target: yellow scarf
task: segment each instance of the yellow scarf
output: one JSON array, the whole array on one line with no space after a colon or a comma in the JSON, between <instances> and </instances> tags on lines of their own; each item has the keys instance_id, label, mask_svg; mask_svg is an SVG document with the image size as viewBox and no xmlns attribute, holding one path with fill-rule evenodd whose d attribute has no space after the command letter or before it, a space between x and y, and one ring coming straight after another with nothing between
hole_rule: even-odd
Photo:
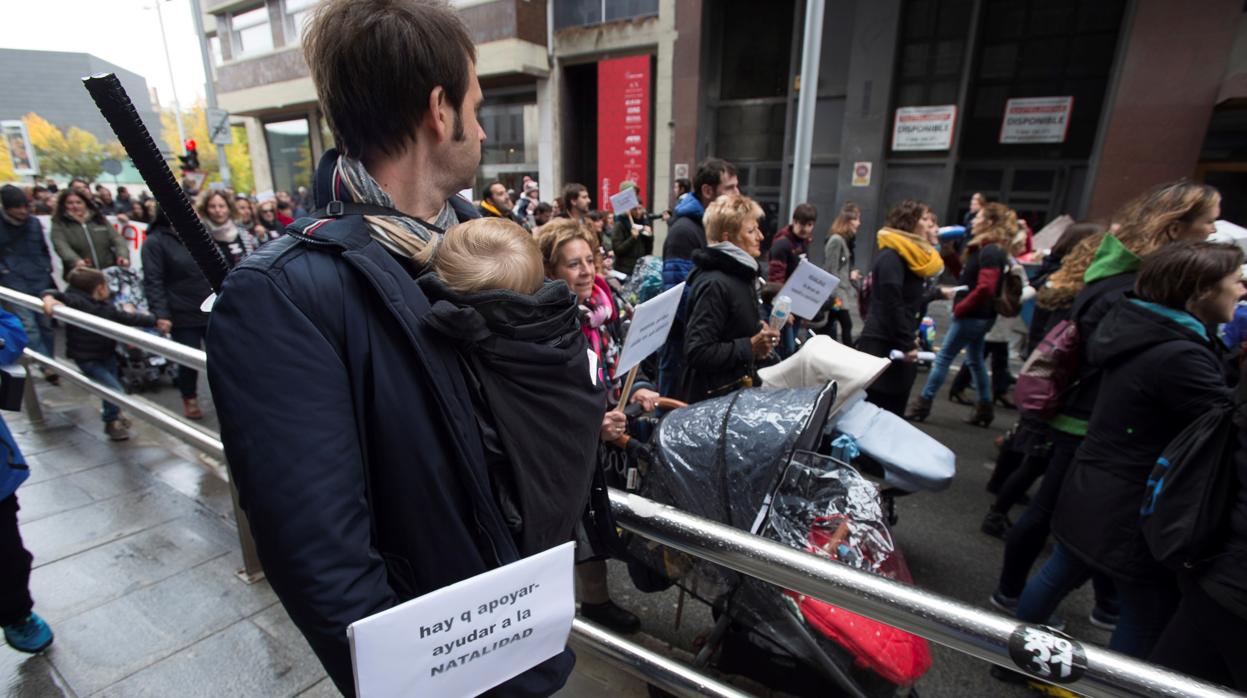
<instances>
[{"instance_id":1,"label":"yellow scarf","mask_svg":"<svg viewBox=\"0 0 1247 698\"><path fill-rule=\"evenodd\" d=\"M914 234L885 227L877 233L877 242L879 249L892 249L899 255L913 273L923 278L929 278L938 275L944 268L943 261L938 252L926 239Z\"/></svg>"}]
</instances>

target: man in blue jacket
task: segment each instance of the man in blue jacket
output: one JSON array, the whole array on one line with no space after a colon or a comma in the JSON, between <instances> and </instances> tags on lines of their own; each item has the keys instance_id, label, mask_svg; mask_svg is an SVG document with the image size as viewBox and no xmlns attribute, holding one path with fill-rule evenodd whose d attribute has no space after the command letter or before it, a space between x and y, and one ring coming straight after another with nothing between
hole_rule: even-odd
<instances>
[{"instance_id":1,"label":"man in blue jacket","mask_svg":"<svg viewBox=\"0 0 1247 698\"><path fill-rule=\"evenodd\" d=\"M327 0L304 33L305 57L339 149L324 154L316 175L317 219L300 219L288 228L289 235L264 246L231 272L215 305L207 334L208 372L231 472L270 584L341 692L355 695L346 626L364 617L518 559L516 547L491 492L482 444L469 393L454 348L427 323L431 305L414 279L422 270L415 257L446 228L477 215L472 204L454 193L472 185L485 135L475 115L484 99L475 73L475 47L459 16L445 5L427 0ZM574 660L566 651L490 691L495 696L545 696L562 687Z\"/></svg>"},{"instance_id":2,"label":"man in blue jacket","mask_svg":"<svg viewBox=\"0 0 1247 698\"><path fill-rule=\"evenodd\" d=\"M24 192L16 186L4 185L0 190L0 285L37 297L45 290L56 287L52 278L52 264L48 246L39 220L31 214L29 202ZM43 314L29 309L14 307L14 312L21 321L33 349L48 356L54 356L54 331L50 319Z\"/></svg>"},{"instance_id":3,"label":"man in blue jacket","mask_svg":"<svg viewBox=\"0 0 1247 698\"><path fill-rule=\"evenodd\" d=\"M708 245L702 220L706 205L723 194L740 194L737 171L731 163L717 158L709 158L700 164L694 180L692 192L682 195L677 202L663 247L663 291L667 290L684 281L693 270L692 253ZM683 368L683 318L678 315L660 354L660 393L665 396L679 395L680 388L678 384Z\"/></svg>"}]
</instances>

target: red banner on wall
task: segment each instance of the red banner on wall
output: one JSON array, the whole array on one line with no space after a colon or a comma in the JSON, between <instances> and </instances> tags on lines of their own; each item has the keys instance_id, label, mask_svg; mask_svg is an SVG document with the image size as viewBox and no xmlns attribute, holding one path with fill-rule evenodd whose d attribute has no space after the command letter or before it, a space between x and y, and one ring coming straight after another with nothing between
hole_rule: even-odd
<instances>
[{"instance_id":1,"label":"red banner on wall","mask_svg":"<svg viewBox=\"0 0 1247 698\"><path fill-rule=\"evenodd\" d=\"M643 55L601 61L598 65L598 182L596 203L599 208L606 209L610 208L610 196L618 193L621 181L635 182L643 204L649 206L648 171L650 144L651 98L650 55Z\"/></svg>"}]
</instances>

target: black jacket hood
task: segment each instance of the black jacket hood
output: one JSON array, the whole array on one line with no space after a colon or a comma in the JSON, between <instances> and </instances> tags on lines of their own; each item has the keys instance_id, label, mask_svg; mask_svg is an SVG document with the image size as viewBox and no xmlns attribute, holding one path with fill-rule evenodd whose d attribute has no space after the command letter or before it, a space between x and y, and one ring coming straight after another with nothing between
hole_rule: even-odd
<instances>
[{"instance_id":1,"label":"black jacket hood","mask_svg":"<svg viewBox=\"0 0 1247 698\"><path fill-rule=\"evenodd\" d=\"M505 352L522 347L523 355L530 361L544 355L565 362L567 350L577 345L576 339L580 334L580 310L575 298L564 281L547 281L535 294L527 295L507 290L492 290L462 294L453 290L434 274L426 274L417 281L434 307L427 320L436 330L462 346L490 345L485 350ZM533 356L534 344L538 348L549 348L552 352L539 351Z\"/></svg>"},{"instance_id":2,"label":"black jacket hood","mask_svg":"<svg viewBox=\"0 0 1247 698\"><path fill-rule=\"evenodd\" d=\"M727 253L713 248L707 248L694 251L692 258L695 268L694 273L700 272L720 271L732 276L746 280L751 282L759 277L759 268L756 266L751 270L740 261ZM691 274L689 280L690 286L693 279Z\"/></svg>"},{"instance_id":3,"label":"black jacket hood","mask_svg":"<svg viewBox=\"0 0 1247 698\"><path fill-rule=\"evenodd\" d=\"M1194 328L1186 326L1177 320L1162 314L1135 301L1131 293L1116 302L1100 322L1087 342L1087 358L1093 365L1108 366L1131 354L1169 342L1178 341L1190 341L1205 344L1211 343L1206 335L1197 334Z\"/></svg>"}]
</instances>

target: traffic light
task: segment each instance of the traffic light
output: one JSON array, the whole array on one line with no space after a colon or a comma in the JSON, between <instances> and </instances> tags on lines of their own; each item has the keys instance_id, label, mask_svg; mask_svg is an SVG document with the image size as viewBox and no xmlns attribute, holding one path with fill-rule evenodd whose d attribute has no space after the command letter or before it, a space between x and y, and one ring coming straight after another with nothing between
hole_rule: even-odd
<instances>
[{"instance_id":1,"label":"traffic light","mask_svg":"<svg viewBox=\"0 0 1247 698\"><path fill-rule=\"evenodd\" d=\"M188 139L184 142L185 154L180 156L181 168L183 172L192 171L197 171L199 168L199 158L196 143L193 139Z\"/></svg>"}]
</instances>

